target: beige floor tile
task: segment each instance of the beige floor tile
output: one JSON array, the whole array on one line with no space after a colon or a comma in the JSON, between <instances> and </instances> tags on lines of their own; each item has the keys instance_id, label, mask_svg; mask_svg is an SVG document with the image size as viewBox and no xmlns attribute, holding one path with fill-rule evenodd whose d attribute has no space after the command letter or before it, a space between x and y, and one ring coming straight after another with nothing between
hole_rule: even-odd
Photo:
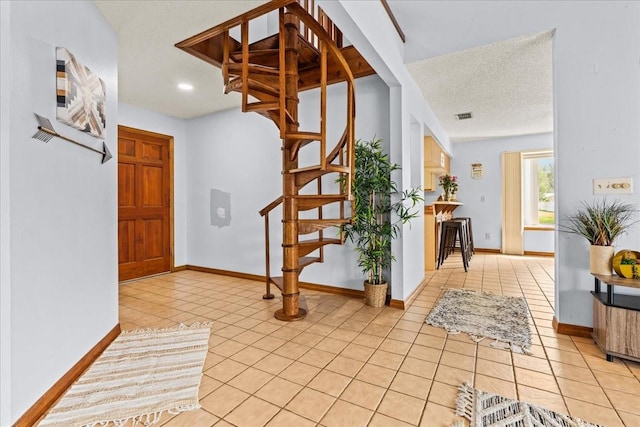
<instances>
[{"instance_id":1,"label":"beige floor tile","mask_svg":"<svg viewBox=\"0 0 640 427\"><path fill-rule=\"evenodd\" d=\"M340 397L340 399L372 410L376 409L382 398L386 390L385 388L355 379L350 383Z\"/></svg>"},{"instance_id":2,"label":"beige floor tile","mask_svg":"<svg viewBox=\"0 0 640 427\"><path fill-rule=\"evenodd\" d=\"M576 400L571 398L565 398L568 409L568 413L573 416L588 422L601 424L607 427L620 427L624 426L617 414L613 409L591 404L591 403L580 400Z\"/></svg>"},{"instance_id":3,"label":"beige floor tile","mask_svg":"<svg viewBox=\"0 0 640 427\"><path fill-rule=\"evenodd\" d=\"M397 370L400 365L404 360L404 356L397 354L378 349L374 353L369 359L368 363L381 366L386 367Z\"/></svg>"},{"instance_id":4,"label":"beige floor tile","mask_svg":"<svg viewBox=\"0 0 640 427\"><path fill-rule=\"evenodd\" d=\"M514 353L512 356L513 365L517 367L546 374L552 374L552 370L549 363L547 359L543 359L539 358L531 357L527 355L518 354Z\"/></svg>"},{"instance_id":5,"label":"beige floor tile","mask_svg":"<svg viewBox=\"0 0 640 427\"><path fill-rule=\"evenodd\" d=\"M635 377L622 376L602 371L593 371L594 374L600 386L604 388L612 389L640 396L640 381ZM640 405L640 398L639 403Z\"/></svg>"},{"instance_id":6,"label":"beige floor tile","mask_svg":"<svg viewBox=\"0 0 640 427\"><path fill-rule=\"evenodd\" d=\"M207 375L203 375L200 382L199 391L199 398L202 398L216 389L222 385L222 382L219 381L212 378Z\"/></svg>"},{"instance_id":7,"label":"beige floor tile","mask_svg":"<svg viewBox=\"0 0 640 427\"><path fill-rule=\"evenodd\" d=\"M304 332L297 336L292 339L293 342L299 344L309 347L313 347L318 343L324 338L323 336L307 332Z\"/></svg>"},{"instance_id":8,"label":"beige floor tile","mask_svg":"<svg viewBox=\"0 0 640 427\"><path fill-rule=\"evenodd\" d=\"M347 342L340 340L332 338L326 337L315 346L316 349L336 354L339 354L348 344Z\"/></svg>"},{"instance_id":9,"label":"beige floor tile","mask_svg":"<svg viewBox=\"0 0 640 427\"><path fill-rule=\"evenodd\" d=\"M472 372L444 365L438 365L434 380L443 383L448 384L455 387L467 382L472 384L473 378L473 374Z\"/></svg>"},{"instance_id":10,"label":"beige floor tile","mask_svg":"<svg viewBox=\"0 0 640 427\"><path fill-rule=\"evenodd\" d=\"M588 367L582 355L578 353L563 351L551 348L545 349L549 360L581 367Z\"/></svg>"},{"instance_id":11,"label":"beige floor tile","mask_svg":"<svg viewBox=\"0 0 640 427\"><path fill-rule=\"evenodd\" d=\"M412 344L407 342L395 340L394 339L386 338L379 347L379 350L387 351L393 353L405 356L409 351L412 345Z\"/></svg>"},{"instance_id":12,"label":"beige floor tile","mask_svg":"<svg viewBox=\"0 0 640 427\"><path fill-rule=\"evenodd\" d=\"M251 396L225 417L225 420L239 426L248 427L263 427L275 414L279 412L280 408L276 406L255 397Z\"/></svg>"},{"instance_id":13,"label":"beige floor tile","mask_svg":"<svg viewBox=\"0 0 640 427\"><path fill-rule=\"evenodd\" d=\"M328 395L305 387L301 392L296 395L293 399L286 407L287 410L314 421L319 422L334 402L335 398Z\"/></svg>"},{"instance_id":14,"label":"beige floor tile","mask_svg":"<svg viewBox=\"0 0 640 427\"><path fill-rule=\"evenodd\" d=\"M361 369L365 362L338 355L327 365L325 369L341 374L352 377Z\"/></svg>"},{"instance_id":15,"label":"beige floor tile","mask_svg":"<svg viewBox=\"0 0 640 427\"><path fill-rule=\"evenodd\" d=\"M228 381L248 368L248 366L230 359L226 359L206 371L205 370L205 374L219 381L224 382Z\"/></svg>"},{"instance_id":16,"label":"beige floor tile","mask_svg":"<svg viewBox=\"0 0 640 427\"><path fill-rule=\"evenodd\" d=\"M273 353L281 356L296 359L298 358L308 351L311 347L290 341L284 344L274 351Z\"/></svg>"},{"instance_id":17,"label":"beige floor tile","mask_svg":"<svg viewBox=\"0 0 640 427\"><path fill-rule=\"evenodd\" d=\"M475 387L483 391L491 393L498 394L505 397L516 399L517 397L515 383L513 382L487 376L480 374L476 374L475 381Z\"/></svg>"},{"instance_id":18,"label":"beige floor tile","mask_svg":"<svg viewBox=\"0 0 640 427\"><path fill-rule=\"evenodd\" d=\"M590 355L584 355L584 359L588 365L590 369L595 370L626 376L632 376L633 374L621 359L617 358L614 358L613 362L608 362L604 355L601 357L597 357Z\"/></svg>"},{"instance_id":19,"label":"beige floor tile","mask_svg":"<svg viewBox=\"0 0 640 427\"><path fill-rule=\"evenodd\" d=\"M298 357L298 361L314 366L318 368L323 368L333 360L336 356L335 354L328 352L312 348L299 358Z\"/></svg>"},{"instance_id":20,"label":"beige floor tile","mask_svg":"<svg viewBox=\"0 0 640 427\"><path fill-rule=\"evenodd\" d=\"M621 411L618 411L618 415L622 420L625 426L631 427L632 426L640 426L640 415L633 414Z\"/></svg>"},{"instance_id":21,"label":"beige floor tile","mask_svg":"<svg viewBox=\"0 0 640 427\"><path fill-rule=\"evenodd\" d=\"M582 382L593 385L598 385L595 377L590 369L562 363L553 361L549 362L552 367L554 375L558 377L569 379L575 381Z\"/></svg>"},{"instance_id":22,"label":"beige floor tile","mask_svg":"<svg viewBox=\"0 0 640 427\"><path fill-rule=\"evenodd\" d=\"M269 354L269 352L257 348L251 347L246 347L230 357L233 360L250 366L257 362L261 360Z\"/></svg>"},{"instance_id":23,"label":"beige floor tile","mask_svg":"<svg viewBox=\"0 0 640 427\"><path fill-rule=\"evenodd\" d=\"M476 359L473 357L447 351L443 351L440 361L440 364L470 371L474 371L476 362Z\"/></svg>"},{"instance_id":24,"label":"beige floor tile","mask_svg":"<svg viewBox=\"0 0 640 427\"><path fill-rule=\"evenodd\" d=\"M365 364L356 376L356 379L370 383L376 385L383 387L388 387L392 381L397 371L394 370L378 366L377 365Z\"/></svg>"},{"instance_id":25,"label":"beige floor tile","mask_svg":"<svg viewBox=\"0 0 640 427\"><path fill-rule=\"evenodd\" d=\"M250 396L246 393L227 385L223 385L199 401L201 406L207 411L221 418L229 413Z\"/></svg>"},{"instance_id":26,"label":"beige floor tile","mask_svg":"<svg viewBox=\"0 0 640 427\"><path fill-rule=\"evenodd\" d=\"M519 368L516 367L516 381L520 384L554 393L560 394L560 391L556 382L556 378L552 375L542 373Z\"/></svg>"},{"instance_id":27,"label":"beige floor tile","mask_svg":"<svg viewBox=\"0 0 640 427\"><path fill-rule=\"evenodd\" d=\"M328 427L352 427L367 426L368 422L374 412L364 408L341 400L337 400L321 421L321 425Z\"/></svg>"},{"instance_id":28,"label":"beige floor tile","mask_svg":"<svg viewBox=\"0 0 640 427\"><path fill-rule=\"evenodd\" d=\"M567 410L560 394L553 393L535 388L529 387L524 385L518 384L518 392L520 400L525 402L561 413L567 413Z\"/></svg>"},{"instance_id":29,"label":"beige floor tile","mask_svg":"<svg viewBox=\"0 0 640 427\"><path fill-rule=\"evenodd\" d=\"M415 338L414 344L422 345L439 349L443 349L447 337L441 336L436 336L428 334L421 333Z\"/></svg>"},{"instance_id":30,"label":"beige floor tile","mask_svg":"<svg viewBox=\"0 0 640 427\"><path fill-rule=\"evenodd\" d=\"M445 344L444 350L452 352L470 356L474 356L476 351L476 345L468 342L457 341L448 339Z\"/></svg>"},{"instance_id":31,"label":"beige floor tile","mask_svg":"<svg viewBox=\"0 0 640 427\"><path fill-rule=\"evenodd\" d=\"M294 362L281 372L278 376L301 385L306 385L320 370L319 368L303 363L295 361L297 362Z\"/></svg>"},{"instance_id":32,"label":"beige floor tile","mask_svg":"<svg viewBox=\"0 0 640 427\"><path fill-rule=\"evenodd\" d=\"M221 356L225 357L229 357L235 354L243 349L247 347L247 345L242 343L231 340L227 340L227 341L219 345L210 348L210 351Z\"/></svg>"},{"instance_id":33,"label":"beige floor tile","mask_svg":"<svg viewBox=\"0 0 640 427\"><path fill-rule=\"evenodd\" d=\"M303 386L287 380L277 377L275 377L268 383L255 393L256 396L264 400L279 406L284 407L303 387Z\"/></svg>"},{"instance_id":34,"label":"beige floor tile","mask_svg":"<svg viewBox=\"0 0 640 427\"><path fill-rule=\"evenodd\" d=\"M418 398L425 399L427 396L431 387L432 380L402 372L398 372L389 387L392 390L400 392Z\"/></svg>"},{"instance_id":35,"label":"beige floor tile","mask_svg":"<svg viewBox=\"0 0 640 427\"><path fill-rule=\"evenodd\" d=\"M351 342L358 334L357 332L346 329L339 328L331 332L328 336L328 338L330 338Z\"/></svg>"},{"instance_id":36,"label":"beige floor tile","mask_svg":"<svg viewBox=\"0 0 640 427\"><path fill-rule=\"evenodd\" d=\"M430 379L433 379L436 369L438 365L435 363L409 357L406 357L401 366L400 371Z\"/></svg>"},{"instance_id":37,"label":"beige floor tile","mask_svg":"<svg viewBox=\"0 0 640 427\"><path fill-rule=\"evenodd\" d=\"M252 346L256 347L269 352L273 351L286 343L287 341L283 339L275 337L270 335L263 338L252 344Z\"/></svg>"},{"instance_id":38,"label":"beige floor tile","mask_svg":"<svg viewBox=\"0 0 640 427\"><path fill-rule=\"evenodd\" d=\"M488 376L494 377L509 381L513 381L514 379L513 366L505 364L491 361L486 359L478 359L476 365L476 372L483 375Z\"/></svg>"},{"instance_id":39,"label":"beige floor tile","mask_svg":"<svg viewBox=\"0 0 640 427\"><path fill-rule=\"evenodd\" d=\"M441 350L430 347L417 344L413 344L410 350L407 355L410 357L433 362L438 363L442 354Z\"/></svg>"},{"instance_id":40,"label":"beige floor tile","mask_svg":"<svg viewBox=\"0 0 640 427\"><path fill-rule=\"evenodd\" d=\"M561 391L564 396L592 403L600 406L611 407L611 406L606 396L602 393L602 389L598 386L591 385L566 379L562 378L556 378Z\"/></svg>"},{"instance_id":41,"label":"beige floor tile","mask_svg":"<svg viewBox=\"0 0 640 427\"><path fill-rule=\"evenodd\" d=\"M383 414L411 424L417 424L419 421L425 404L425 400L409 396L392 390L388 390L382 400L377 410L379 412Z\"/></svg>"},{"instance_id":42,"label":"beige floor tile","mask_svg":"<svg viewBox=\"0 0 640 427\"><path fill-rule=\"evenodd\" d=\"M616 410L621 411L628 412L636 415L640 415L640 396L636 394L631 394L622 392L617 390L607 389L605 388L604 390L610 401L613 405Z\"/></svg>"},{"instance_id":43,"label":"beige floor tile","mask_svg":"<svg viewBox=\"0 0 640 427\"><path fill-rule=\"evenodd\" d=\"M246 392L250 394L254 393L273 378L274 375L255 368L250 367L238 375L228 382L228 384L238 389Z\"/></svg>"},{"instance_id":44,"label":"beige floor tile","mask_svg":"<svg viewBox=\"0 0 640 427\"><path fill-rule=\"evenodd\" d=\"M356 344L351 343L343 349L340 355L361 361L367 361L371 356L375 350L369 347L364 346Z\"/></svg>"},{"instance_id":45,"label":"beige floor tile","mask_svg":"<svg viewBox=\"0 0 640 427\"><path fill-rule=\"evenodd\" d=\"M369 427L410 427L414 425L412 424L406 423L397 419L386 416L376 412L369 423Z\"/></svg>"},{"instance_id":46,"label":"beige floor tile","mask_svg":"<svg viewBox=\"0 0 640 427\"><path fill-rule=\"evenodd\" d=\"M511 351L506 350L502 349L498 349L490 346L491 341L484 340L478 347L478 359L483 359L501 363L506 364L511 364Z\"/></svg>"},{"instance_id":47,"label":"beige floor tile","mask_svg":"<svg viewBox=\"0 0 640 427\"><path fill-rule=\"evenodd\" d=\"M427 402L421 419L420 426L423 427L434 427L439 426L443 427L450 426L459 421L464 423L462 425L468 426L468 422L464 422L463 418L455 415L455 411L453 411L448 407L442 406L432 402Z\"/></svg>"},{"instance_id":48,"label":"beige floor tile","mask_svg":"<svg viewBox=\"0 0 640 427\"><path fill-rule=\"evenodd\" d=\"M285 410L281 410L277 415L272 418L267 425L269 427L290 427L294 426L299 427L313 427L317 425L316 423L308 419L302 417L289 411Z\"/></svg>"},{"instance_id":49,"label":"beige floor tile","mask_svg":"<svg viewBox=\"0 0 640 427\"><path fill-rule=\"evenodd\" d=\"M401 329L395 329L391 330L387 336L387 338L405 342L412 343L414 342L419 332L410 331Z\"/></svg>"},{"instance_id":50,"label":"beige floor tile","mask_svg":"<svg viewBox=\"0 0 640 427\"><path fill-rule=\"evenodd\" d=\"M385 337L383 337L372 335L366 333L362 333L356 337L352 342L353 343L369 347L376 348L381 344Z\"/></svg>"},{"instance_id":51,"label":"beige floor tile","mask_svg":"<svg viewBox=\"0 0 640 427\"><path fill-rule=\"evenodd\" d=\"M286 368L293 363L293 360L285 357L274 354L266 354L259 362L254 363L253 367L272 374L277 375Z\"/></svg>"},{"instance_id":52,"label":"beige floor tile","mask_svg":"<svg viewBox=\"0 0 640 427\"><path fill-rule=\"evenodd\" d=\"M201 409L198 410L183 412L175 416L165 424L162 424L163 427L187 427L198 426L207 427L212 426L220 419L205 410Z\"/></svg>"},{"instance_id":53,"label":"beige floor tile","mask_svg":"<svg viewBox=\"0 0 640 427\"><path fill-rule=\"evenodd\" d=\"M439 405L450 408L455 409L456 405L457 397L459 388L457 387L462 384L455 385L451 385L436 381L434 381L431 388L428 399L426 399L430 402L436 403Z\"/></svg>"},{"instance_id":54,"label":"beige floor tile","mask_svg":"<svg viewBox=\"0 0 640 427\"><path fill-rule=\"evenodd\" d=\"M352 377L339 374L331 371L323 370L315 376L307 386L308 387L317 390L335 397L338 397L350 382Z\"/></svg>"}]
</instances>

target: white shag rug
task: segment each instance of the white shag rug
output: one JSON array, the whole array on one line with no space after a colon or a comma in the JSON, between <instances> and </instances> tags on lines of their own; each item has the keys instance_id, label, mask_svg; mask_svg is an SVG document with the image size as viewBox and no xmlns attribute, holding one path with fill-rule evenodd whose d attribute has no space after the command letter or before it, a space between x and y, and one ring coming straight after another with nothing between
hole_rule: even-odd
<instances>
[{"instance_id":1,"label":"white shag rug","mask_svg":"<svg viewBox=\"0 0 640 427\"><path fill-rule=\"evenodd\" d=\"M198 393L205 358L207 354L211 323L196 323L190 326L181 325L173 328L138 330L121 333L70 388L39 424L44 427L95 426L120 426L130 421L147 426L158 422L163 412L176 413L200 408Z\"/></svg>"},{"instance_id":2,"label":"white shag rug","mask_svg":"<svg viewBox=\"0 0 640 427\"><path fill-rule=\"evenodd\" d=\"M504 348L510 346L514 352L530 353L531 343L531 335L527 305L524 297L513 297L481 293L470 290L456 289L447 289L424 321L428 324L444 328L451 334L467 332L476 343L485 338L490 338L497 340L491 345Z\"/></svg>"},{"instance_id":3,"label":"white shag rug","mask_svg":"<svg viewBox=\"0 0 640 427\"><path fill-rule=\"evenodd\" d=\"M576 418L513 399L475 389L468 384L464 384L459 389L457 405L457 415L462 416L470 421L470 427L605 427L600 425L589 423ZM463 427L463 422L458 422L453 427Z\"/></svg>"}]
</instances>

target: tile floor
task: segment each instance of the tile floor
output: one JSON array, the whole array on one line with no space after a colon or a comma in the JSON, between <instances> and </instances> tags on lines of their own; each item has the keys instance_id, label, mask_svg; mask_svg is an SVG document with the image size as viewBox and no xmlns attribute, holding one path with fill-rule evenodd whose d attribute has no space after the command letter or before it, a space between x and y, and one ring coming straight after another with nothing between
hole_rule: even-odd
<instances>
[{"instance_id":1,"label":"tile floor","mask_svg":"<svg viewBox=\"0 0 640 427\"><path fill-rule=\"evenodd\" d=\"M365 306L361 300L302 289L302 300L310 314L300 322L284 323L273 318L273 313L281 304L280 299L263 301L264 285L258 282L192 271L186 271L130 282L120 286L120 320L123 329L173 326L179 323L214 321L200 389L202 409L173 416L164 414L160 425L167 427L251 426L449 426L457 420L454 409L458 384L468 381L484 390L523 400L608 426L640 426L640 364L619 360L609 364L591 340L556 334L551 325L553 313L553 259L475 254L468 274L462 269L460 260L452 256L439 271L427 273L428 283L410 307L403 311L389 308L376 309ZM501 294L526 297L532 315L533 357L490 347L491 339L475 344L464 334L448 336L444 330L424 324L424 320L444 287L475 289Z\"/></svg>"}]
</instances>

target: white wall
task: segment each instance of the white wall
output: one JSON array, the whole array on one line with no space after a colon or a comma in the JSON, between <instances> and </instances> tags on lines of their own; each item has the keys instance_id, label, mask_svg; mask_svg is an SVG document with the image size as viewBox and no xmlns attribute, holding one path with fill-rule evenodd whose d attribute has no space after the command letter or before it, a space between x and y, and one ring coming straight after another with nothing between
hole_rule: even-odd
<instances>
[{"instance_id":1,"label":"white wall","mask_svg":"<svg viewBox=\"0 0 640 427\"><path fill-rule=\"evenodd\" d=\"M60 133L100 147L97 140L56 121L55 46L66 47L85 65L105 81L107 96L107 144L113 153L117 153L117 41L115 35L92 2L33 2L21 1L3 7L2 106L10 105L11 111L2 110L2 233L3 332L6 303L4 297L10 292L10 342L2 340L3 355L8 345L11 359L9 377L3 364L3 392L5 380L10 380L11 400L9 414L3 393L2 425L15 421L118 323L117 282L117 159L101 164L100 155L57 138L47 143L30 138L38 128L32 113L36 112L51 119L55 129ZM11 51L7 54L4 43L6 15L9 11ZM5 155L8 150L11 167L6 185ZM6 206L8 202L10 221L6 227ZM8 262L10 277L5 274ZM11 75L10 85L4 78Z\"/></svg>"},{"instance_id":2,"label":"white wall","mask_svg":"<svg viewBox=\"0 0 640 427\"><path fill-rule=\"evenodd\" d=\"M506 151L519 151L552 148L554 136L550 133L479 141L454 143L453 151L454 155L451 161L451 174L459 177L459 188L456 198L465 205L456 209L455 215L472 217L475 248L494 249L501 249L501 243L502 216L501 209L502 197L501 154ZM483 175L481 179L471 179L471 163L481 163L483 167ZM431 204L441 192L429 192L425 199L425 204ZM553 252L553 240L549 251ZM539 233L553 233L553 232L535 232ZM487 232L491 238L486 238ZM531 239L525 239L526 244ZM537 250L531 249L525 247L525 250Z\"/></svg>"},{"instance_id":3,"label":"white wall","mask_svg":"<svg viewBox=\"0 0 640 427\"><path fill-rule=\"evenodd\" d=\"M9 426L12 420L11 409L11 353L10 349L11 335L11 297L10 274L10 220L9 152L9 126L0 126L0 379L0 426ZM5 94L10 91L12 70L11 53L11 29L10 2L0 2L0 94ZM0 124L9 123L11 115L11 105L9 96L0 96Z\"/></svg>"},{"instance_id":4,"label":"white wall","mask_svg":"<svg viewBox=\"0 0 640 427\"><path fill-rule=\"evenodd\" d=\"M451 145L448 137L404 65L404 47L398 35L381 3L377 1L337 1L319 0L319 4L376 71L380 77L390 88L389 116L390 136L390 158L392 162L400 164L403 168L394 177L400 189L406 190L412 187L412 178L416 173L412 168L411 158L419 150L421 160L423 156L422 149L412 148L412 136L415 132L415 122L421 126L420 139L426 133L432 134L442 145L445 150L450 153ZM424 261L419 259L423 257L424 245L424 220L421 216L409 224L402 226L402 238L392 242L392 249L397 261L392 265L391 280L393 284L391 296L395 299L404 299L420 285L424 277Z\"/></svg>"},{"instance_id":5,"label":"white wall","mask_svg":"<svg viewBox=\"0 0 640 427\"><path fill-rule=\"evenodd\" d=\"M416 6L430 9L421 25L425 40L443 40L445 44L458 43L459 49L486 44L528 34L556 29L554 41L554 150L556 157L556 213L560 218L575 211L582 200L593 200L591 181L594 177L628 176L636 177L640 158L640 101L640 74L637 69L640 50L640 2L577 2L569 1L535 2L467 1L435 1L431 2L413 2ZM389 75L393 75L401 86L408 89L413 86L397 77L405 71L389 72L401 66L391 29L378 9L379 2L325 1L321 5L390 86ZM562 233L556 233L556 316L561 323L592 326L591 290L593 281L588 271L588 245L584 239ZM637 228L616 244L620 247L631 247L640 235ZM625 201L638 204L640 196L624 196ZM392 123L392 144L397 140ZM401 141L404 147L406 133L403 129Z\"/></svg>"},{"instance_id":6,"label":"white wall","mask_svg":"<svg viewBox=\"0 0 640 427\"><path fill-rule=\"evenodd\" d=\"M186 176L187 124L186 120L168 116L123 103L119 103L118 110L118 124L148 131L174 136L174 154L173 158L174 170L174 266L182 266L187 264L187 226L186 217L187 199Z\"/></svg>"},{"instance_id":7,"label":"white wall","mask_svg":"<svg viewBox=\"0 0 640 427\"><path fill-rule=\"evenodd\" d=\"M282 194L281 157L279 133L274 123L258 114L243 113L239 110L230 110L194 119L188 121L187 180L188 264L261 275L265 275L264 254L264 222L257 212ZM370 139L375 136L389 141L388 116L389 112L388 87L376 76L356 80L357 109L356 138ZM300 275L303 281L362 290L363 276L357 266L355 253L351 244L325 247L325 264L312 264ZM343 117L346 109L344 89L341 85L331 85L328 91L329 118L328 135L340 135L344 127ZM212 226L210 222L210 189L218 189L231 195L231 225L222 227ZM271 245L271 273L275 276L281 275L282 257L281 241L282 236L281 207L277 207L270 215ZM318 130L319 104L318 90L300 94L301 104L300 114L301 130ZM311 144L304 151L303 157L314 150L315 145ZM333 182L325 181L322 188L330 186Z\"/></svg>"}]
</instances>

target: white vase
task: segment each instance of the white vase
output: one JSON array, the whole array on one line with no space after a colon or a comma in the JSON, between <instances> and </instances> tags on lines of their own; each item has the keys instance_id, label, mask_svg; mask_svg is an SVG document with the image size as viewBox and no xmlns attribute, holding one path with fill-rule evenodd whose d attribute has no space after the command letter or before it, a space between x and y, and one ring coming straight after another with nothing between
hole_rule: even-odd
<instances>
[{"instance_id":1,"label":"white vase","mask_svg":"<svg viewBox=\"0 0 640 427\"><path fill-rule=\"evenodd\" d=\"M590 245L590 269L591 273L595 274L606 275L612 275L612 263L611 263L614 253L614 249L612 246L608 246Z\"/></svg>"}]
</instances>

